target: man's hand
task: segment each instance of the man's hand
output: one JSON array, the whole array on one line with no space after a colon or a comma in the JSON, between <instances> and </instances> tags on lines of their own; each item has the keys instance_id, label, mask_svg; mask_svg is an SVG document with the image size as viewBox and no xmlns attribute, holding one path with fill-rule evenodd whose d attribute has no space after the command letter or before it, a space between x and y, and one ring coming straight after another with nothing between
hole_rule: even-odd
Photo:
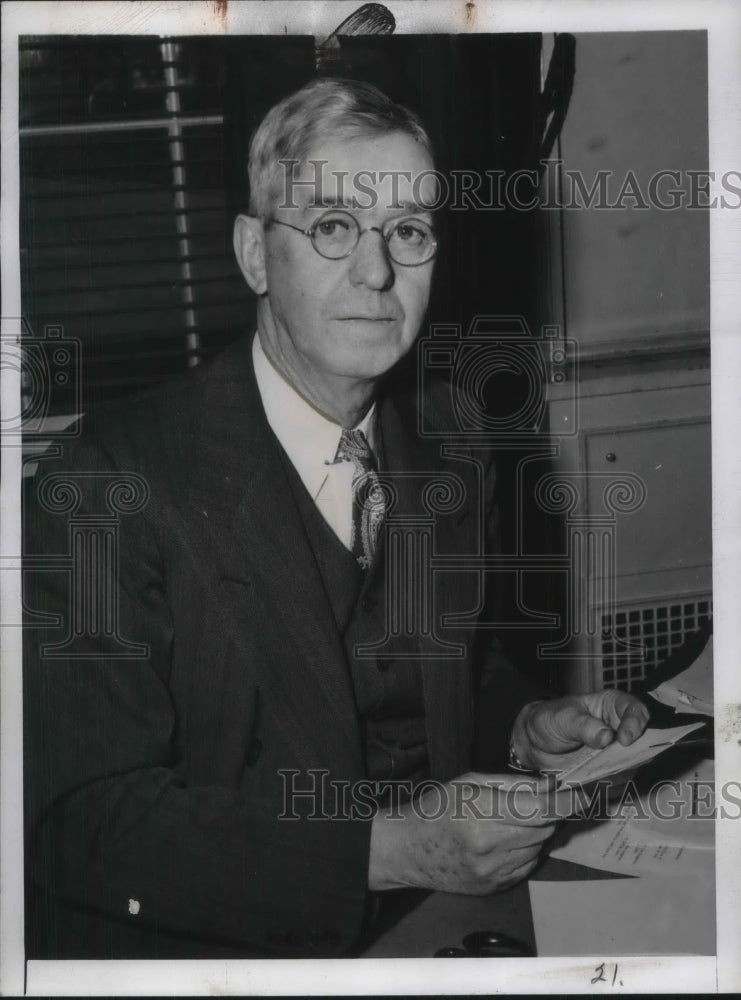
<instances>
[{"instance_id":1,"label":"man's hand","mask_svg":"<svg viewBox=\"0 0 741 1000\"><path fill-rule=\"evenodd\" d=\"M648 708L634 696L617 690L608 689L600 692L568 696L548 701L534 702L524 707L519 714L515 723L512 737L515 754L524 765L536 769L547 764L541 754L567 753L585 744L596 749L606 747L616 739L624 746L630 745L643 733L649 718Z\"/></svg>"},{"instance_id":2,"label":"man's hand","mask_svg":"<svg viewBox=\"0 0 741 1000\"><path fill-rule=\"evenodd\" d=\"M382 809L373 820L369 869L369 888L379 890L411 886L455 893L486 895L508 887L525 878L535 866L542 847L556 829L554 801L548 799L547 782L510 775L490 775L469 773L428 792L420 800L401 807L392 819Z\"/></svg>"}]
</instances>

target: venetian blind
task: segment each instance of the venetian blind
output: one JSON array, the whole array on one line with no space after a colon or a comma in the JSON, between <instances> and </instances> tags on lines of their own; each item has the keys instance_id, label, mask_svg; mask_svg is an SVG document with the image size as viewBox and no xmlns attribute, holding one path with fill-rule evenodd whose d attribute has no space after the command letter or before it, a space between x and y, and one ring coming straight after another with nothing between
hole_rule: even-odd
<instances>
[{"instance_id":1,"label":"venetian blind","mask_svg":"<svg viewBox=\"0 0 741 1000\"><path fill-rule=\"evenodd\" d=\"M88 412L100 401L153 383L211 353L242 331L250 315L250 296L231 254L232 209L227 205L222 104L223 70L217 38L63 37L23 37L20 49L21 73L20 121L22 298L24 318L33 337L42 341L49 336L80 341L82 402ZM70 379L78 379L78 371L70 370L67 379L52 380L50 413L63 412L70 407ZM70 367L77 365L74 351L69 353Z\"/></svg>"}]
</instances>

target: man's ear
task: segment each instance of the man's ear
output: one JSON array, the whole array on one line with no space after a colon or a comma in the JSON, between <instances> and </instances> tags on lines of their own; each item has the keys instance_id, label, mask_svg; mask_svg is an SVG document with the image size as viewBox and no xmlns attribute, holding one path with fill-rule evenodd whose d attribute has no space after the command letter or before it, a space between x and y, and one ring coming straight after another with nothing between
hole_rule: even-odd
<instances>
[{"instance_id":1,"label":"man's ear","mask_svg":"<svg viewBox=\"0 0 741 1000\"><path fill-rule=\"evenodd\" d=\"M236 258L243 275L252 290L258 295L264 294L267 289L267 284L265 262L265 239L263 223L260 219L245 215L239 215L235 220L233 236L233 242Z\"/></svg>"}]
</instances>

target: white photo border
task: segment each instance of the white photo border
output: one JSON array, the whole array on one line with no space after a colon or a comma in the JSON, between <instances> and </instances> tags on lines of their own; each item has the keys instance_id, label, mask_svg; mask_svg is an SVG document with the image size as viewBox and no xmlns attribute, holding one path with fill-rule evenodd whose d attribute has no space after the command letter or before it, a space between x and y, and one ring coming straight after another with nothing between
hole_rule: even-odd
<instances>
[{"instance_id":1,"label":"white photo border","mask_svg":"<svg viewBox=\"0 0 741 1000\"><path fill-rule=\"evenodd\" d=\"M409 959L304 961L33 961L25 968L23 948L22 703L20 628L5 628L0 637L1 674L0 717L0 994L5 995L156 995L329 994L551 992L593 993L590 979L600 958L507 960L415 960ZM713 563L717 781L737 779L741 771L741 672L734 666L741 643L741 354L741 211L711 209L711 343L713 474ZM5 2L2 7L2 316L20 317L18 97L18 37L22 34L312 34L324 37L363 1L298 3L243 0L239 3L185 2L62 2ZM587 32L691 29L708 31L710 171L722 172L741 169L741 7L732 0L653 2L642 0L509 0L452 4L443 0L385 0L397 23L396 33L523 32ZM717 819L717 957L631 957L619 959L623 986L610 987L613 992L677 993L741 991L741 877L739 824ZM12 560L20 550L20 449L3 446L0 492L0 606L15 621L20 613L20 570ZM18 413L20 372L4 364L0 373L3 413ZM13 343L19 320L2 319L3 345Z\"/></svg>"}]
</instances>

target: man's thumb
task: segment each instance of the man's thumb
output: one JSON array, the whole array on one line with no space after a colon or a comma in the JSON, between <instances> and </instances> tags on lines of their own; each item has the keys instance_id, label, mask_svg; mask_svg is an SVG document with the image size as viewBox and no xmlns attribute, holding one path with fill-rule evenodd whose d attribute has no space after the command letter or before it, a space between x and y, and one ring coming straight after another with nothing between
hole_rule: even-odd
<instances>
[{"instance_id":1,"label":"man's thumb","mask_svg":"<svg viewBox=\"0 0 741 1000\"><path fill-rule=\"evenodd\" d=\"M564 713L565 717L559 720L562 740L580 745L585 744L596 749L601 749L609 745L613 740L615 736L614 732L603 720L580 708L574 707L572 712Z\"/></svg>"}]
</instances>

